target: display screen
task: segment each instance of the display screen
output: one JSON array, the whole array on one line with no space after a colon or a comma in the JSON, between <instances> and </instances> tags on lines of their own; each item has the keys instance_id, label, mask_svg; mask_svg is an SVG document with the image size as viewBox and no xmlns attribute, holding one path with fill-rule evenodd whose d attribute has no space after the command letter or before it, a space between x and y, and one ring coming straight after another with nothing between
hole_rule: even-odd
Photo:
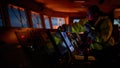
<instances>
[{"instance_id":1,"label":"display screen","mask_svg":"<svg viewBox=\"0 0 120 68\"><path fill-rule=\"evenodd\" d=\"M61 34L63 37L67 45L71 52L75 51L74 50L74 48L67 35L66 32L61 32Z\"/></svg>"},{"instance_id":2,"label":"display screen","mask_svg":"<svg viewBox=\"0 0 120 68\"><path fill-rule=\"evenodd\" d=\"M41 32L41 36L42 36L44 42L43 42L47 48L47 53L50 54L55 52L55 49L51 41L50 40L50 39L47 34L46 32Z\"/></svg>"},{"instance_id":3,"label":"display screen","mask_svg":"<svg viewBox=\"0 0 120 68\"><path fill-rule=\"evenodd\" d=\"M59 32L55 31L51 32L50 31L51 37L52 35L53 42L56 46L59 51L62 55L66 53L67 51L67 47L62 37Z\"/></svg>"}]
</instances>

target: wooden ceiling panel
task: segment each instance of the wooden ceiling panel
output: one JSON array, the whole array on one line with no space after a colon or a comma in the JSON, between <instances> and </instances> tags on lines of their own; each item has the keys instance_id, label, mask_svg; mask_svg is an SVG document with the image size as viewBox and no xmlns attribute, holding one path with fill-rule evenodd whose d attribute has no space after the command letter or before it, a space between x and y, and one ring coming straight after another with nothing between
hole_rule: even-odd
<instances>
[{"instance_id":1,"label":"wooden ceiling panel","mask_svg":"<svg viewBox=\"0 0 120 68\"><path fill-rule=\"evenodd\" d=\"M46 7L54 11L63 12L86 12L88 7L90 7L92 5L98 5L96 6L100 7L101 10L105 12L108 12L117 6L119 6L120 4L120 0L35 0L36 2L45 4Z\"/></svg>"}]
</instances>

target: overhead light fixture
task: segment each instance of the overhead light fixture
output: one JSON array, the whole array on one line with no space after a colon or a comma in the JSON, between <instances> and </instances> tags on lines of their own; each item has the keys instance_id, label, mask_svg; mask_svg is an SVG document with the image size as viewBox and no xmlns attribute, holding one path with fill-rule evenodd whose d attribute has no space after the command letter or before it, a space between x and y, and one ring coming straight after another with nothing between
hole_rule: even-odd
<instances>
[{"instance_id":1,"label":"overhead light fixture","mask_svg":"<svg viewBox=\"0 0 120 68\"><path fill-rule=\"evenodd\" d=\"M120 8L117 8L113 11L120 11Z\"/></svg>"},{"instance_id":2,"label":"overhead light fixture","mask_svg":"<svg viewBox=\"0 0 120 68\"><path fill-rule=\"evenodd\" d=\"M72 2L79 3L85 3L87 1L81 0L76 0Z\"/></svg>"},{"instance_id":3,"label":"overhead light fixture","mask_svg":"<svg viewBox=\"0 0 120 68\"><path fill-rule=\"evenodd\" d=\"M81 8L85 8L87 6L82 5Z\"/></svg>"}]
</instances>

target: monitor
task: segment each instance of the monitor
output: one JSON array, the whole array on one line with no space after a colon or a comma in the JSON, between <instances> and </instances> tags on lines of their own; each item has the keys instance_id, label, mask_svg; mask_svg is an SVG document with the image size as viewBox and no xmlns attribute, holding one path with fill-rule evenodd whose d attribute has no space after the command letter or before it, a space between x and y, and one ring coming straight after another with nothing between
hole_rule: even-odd
<instances>
[{"instance_id":1,"label":"monitor","mask_svg":"<svg viewBox=\"0 0 120 68\"><path fill-rule=\"evenodd\" d=\"M68 47L70 51L70 52L74 52L75 49L74 48L67 35L66 32L61 32L61 34L65 41L67 46L68 46Z\"/></svg>"},{"instance_id":2,"label":"monitor","mask_svg":"<svg viewBox=\"0 0 120 68\"><path fill-rule=\"evenodd\" d=\"M66 54L68 50L67 51L67 46L64 41L59 31L52 31L48 32L50 33L51 40L57 49L60 54L62 55Z\"/></svg>"},{"instance_id":3,"label":"monitor","mask_svg":"<svg viewBox=\"0 0 120 68\"><path fill-rule=\"evenodd\" d=\"M43 31L40 33L42 37L44 42L43 42L45 45L47 49L48 50L46 50L48 54L52 54L55 53L55 49L51 41L50 40L50 39L45 31Z\"/></svg>"}]
</instances>

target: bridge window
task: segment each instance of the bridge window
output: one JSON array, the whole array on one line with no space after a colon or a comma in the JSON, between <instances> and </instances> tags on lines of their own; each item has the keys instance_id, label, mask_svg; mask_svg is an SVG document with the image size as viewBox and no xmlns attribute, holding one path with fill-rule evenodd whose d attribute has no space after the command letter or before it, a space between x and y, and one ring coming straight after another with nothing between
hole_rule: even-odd
<instances>
[{"instance_id":1,"label":"bridge window","mask_svg":"<svg viewBox=\"0 0 120 68\"><path fill-rule=\"evenodd\" d=\"M57 29L58 27L63 25L64 23L65 25L65 19L63 18L55 17L51 17L51 18L53 29Z\"/></svg>"},{"instance_id":2,"label":"bridge window","mask_svg":"<svg viewBox=\"0 0 120 68\"><path fill-rule=\"evenodd\" d=\"M43 28L42 26L41 17L40 19L40 14L36 12L31 11L32 21L34 29L35 28Z\"/></svg>"},{"instance_id":3,"label":"bridge window","mask_svg":"<svg viewBox=\"0 0 120 68\"><path fill-rule=\"evenodd\" d=\"M0 11L0 26L3 26L2 16L1 13L1 9Z\"/></svg>"},{"instance_id":4,"label":"bridge window","mask_svg":"<svg viewBox=\"0 0 120 68\"><path fill-rule=\"evenodd\" d=\"M50 22L48 16L44 15L44 18L46 29L50 29Z\"/></svg>"},{"instance_id":5,"label":"bridge window","mask_svg":"<svg viewBox=\"0 0 120 68\"><path fill-rule=\"evenodd\" d=\"M118 26L119 28L120 26L120 19L116 18L115 17L114 22L113 24Z\"/></svg>"},{"instance_id":6,"label":"bridge window","mask_svg":"<svg viewBox=\"0 0 120 68\"><path fill-rule=\"evenodd\" d=\"M25 10L23 8L9 4L8 6L8 10L10 19L11 26L14 27L28 27L27 22L26 13L25 15Z\"/></svg>"},{"instance_id":7,"label":"bridge window","mask_svg":"<svg viewBox=\"0 0 120 68\"><path fill-rule=\"evenodd\" d=\"M3 26L3 21L2 18L3 20L2 15L2 7L0 2L0 27Z\"/></svg>"},{"instance_id":8,"label":"bridge window","mask_svg":"<svg viewBox=\"0 0 120 68\"><path fill-rule=\"evenodd\" d=\"M79 23L80 21L80 19L73 19L73 23Z\"/></svg>"}]
</instances>

